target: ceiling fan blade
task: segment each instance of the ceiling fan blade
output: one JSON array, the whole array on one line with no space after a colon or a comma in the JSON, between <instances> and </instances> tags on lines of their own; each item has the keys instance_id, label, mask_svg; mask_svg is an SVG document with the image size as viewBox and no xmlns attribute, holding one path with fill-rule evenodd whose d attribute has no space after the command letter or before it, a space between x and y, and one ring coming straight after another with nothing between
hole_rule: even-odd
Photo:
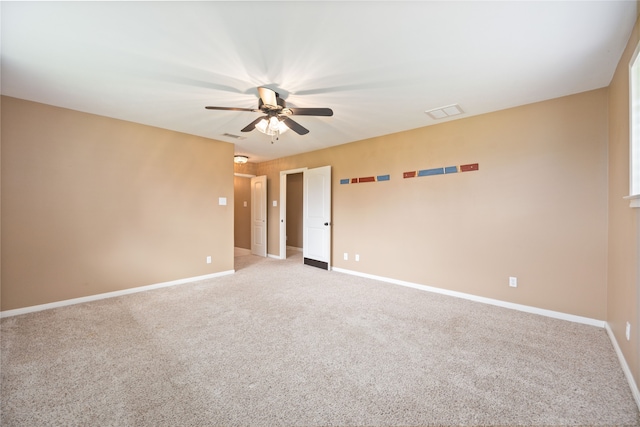
<instances>
[{"instance_id":1,"label":"ceiling fan blade","mask_svg":"<svg viewBox=\"0 0 640 427\"><path fill-rule=\"evenodd\" d=\"M272 107L278 107L276 92L271 89L264 87L258 87L259 96L265 106L266 105Z\"/></svg>"},{"instance_id":2,"label":"ceiling fan blade","mask_svg":"<svg viewBox=\"0 0 640 427\"><path fill-rule=\"evenodd\" d=\"M283 117L282 120L286 126L295 132L300 135L304 135L310 132L309 131L309 130L305 128L293 120L287 117Z\"/></svg>"},{"instance_id":3,"label":"ceiling fan blade","mask_svg":"<svg viewBox=\"0 0 640 427\"><path fill-rule=\"evenodd\" d=\"M257 123L264 119L268 120L268 116L263 116L258 118L241 130L241 132L248 132L253 131Z\"/></svg>"},{"instance_id":4,"label":"ceiling fan blade","mask_svg":"<svg viewBox=\"0 0 640 427\"><path fill-rule=\"evenodd\" d=\"M206 109L215 110L238 111L257 112L261 110L244 108L226 107L207 106L205 107Z\"/></svg>"},{"instance_id":5,"label":"ceiling fan blade","mask_svg":"<svg viewBox=\"0 0 640 427\"><path fill-rule=\"evenodd\" d=\"M333 111L329 108L287 108L291 111L291 115L296 115L317 116L333 116Z\"/></svg>"}]
</instances>

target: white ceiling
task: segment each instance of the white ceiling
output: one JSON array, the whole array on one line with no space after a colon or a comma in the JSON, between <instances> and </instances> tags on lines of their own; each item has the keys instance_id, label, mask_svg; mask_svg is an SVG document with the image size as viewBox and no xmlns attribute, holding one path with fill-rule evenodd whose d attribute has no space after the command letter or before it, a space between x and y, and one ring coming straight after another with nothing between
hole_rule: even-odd
<instances>
[{"instance_id":1,"label":"white ceiling","mask_svg":"<svg viewBox=\"0 0 640 427\"><path fill-rule=\"evenodd\" d=\"M465 117L608 86L636 19L636 0L605 1L481 1L273 2L267 1L251 2L1 2L1 94L235 143L235 151L257 162L438 123L423 111L451 104L460 104ZM334 110L334 117L298 117L294 119L311 131L303 137L289 131L272 145L269 137L256 131L241 134L240 130L260 113L204 110L206 105L256 108L258 103L257 86L268 86L280 93L290 107L328 107ZM247 136L246 140L234 141L223 133Z\"/></svg>"}]
</instances>

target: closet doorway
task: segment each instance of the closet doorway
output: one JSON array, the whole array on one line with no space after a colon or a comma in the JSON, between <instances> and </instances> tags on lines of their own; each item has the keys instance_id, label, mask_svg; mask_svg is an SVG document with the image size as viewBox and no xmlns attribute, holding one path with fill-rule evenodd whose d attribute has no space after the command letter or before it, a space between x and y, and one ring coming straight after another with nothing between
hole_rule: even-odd
<instances>
[{"instance_id":1,"label":"closet doorway","mask_svg":"<svg viewBox=\"0 0 640 427\"><path fill-rule=\"evenodd\" d=\"M287 253L302 252L304 247L303 234L303 173L307 168L296 169L280 172L280 220L281 224L280 231L280 259L287 259Z\"/></svg>"},{"instance_id":2,"label":"closet doorway","mask_svg":"<svg viewBox=\"0 0 640 427\"><path fill-rule=\"evenodd\" d=\"M234 177L234 256L251 255L251 179L254 175L236 173Z\"/></svg>"}]
</instances>

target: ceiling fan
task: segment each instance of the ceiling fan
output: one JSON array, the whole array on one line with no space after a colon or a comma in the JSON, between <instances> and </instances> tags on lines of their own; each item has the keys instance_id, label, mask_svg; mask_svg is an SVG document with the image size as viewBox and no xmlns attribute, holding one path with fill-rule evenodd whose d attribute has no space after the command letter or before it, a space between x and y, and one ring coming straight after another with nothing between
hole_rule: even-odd
<instances>
[{"instance_id":1,"label":"ceiling fan","mask_svg":"<svg viewBox=\"0 0 640 427\"><path fill-rule=\"evenodd\" d=\"M265 114L252 122L241 130L243 132L249 132L256 128L261 132L272 136L272 144L274 135L277 138L280 134L290 129L300 135L305 135L310 131L289 117L294 115L305 116L333 116L333 111L329 108L288 108L284 100L273 90L266 87L258 87L259 99L258 109L227 107L206 106L205 109L216 110L245 111L252 112L261 112Z\"/></svg>"}]
</instances>

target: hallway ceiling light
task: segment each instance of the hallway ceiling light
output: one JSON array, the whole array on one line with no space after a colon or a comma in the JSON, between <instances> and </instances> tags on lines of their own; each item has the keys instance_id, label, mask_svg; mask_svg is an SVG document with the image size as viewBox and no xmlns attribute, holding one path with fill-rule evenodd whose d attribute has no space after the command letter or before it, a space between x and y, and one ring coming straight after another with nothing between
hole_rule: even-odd
<instances>
[{"instance_id":1,"label":"hallway ceiling light","mask_svg":"<svg viewBox=\"0 0 640 427\"><path fill-rule=\"evenodd\" d=\"M247 163L249 158L247 156L241 155L235 155L234 158L234 163L240 164L244 164Z\"/></svg>"}]
</instances>

